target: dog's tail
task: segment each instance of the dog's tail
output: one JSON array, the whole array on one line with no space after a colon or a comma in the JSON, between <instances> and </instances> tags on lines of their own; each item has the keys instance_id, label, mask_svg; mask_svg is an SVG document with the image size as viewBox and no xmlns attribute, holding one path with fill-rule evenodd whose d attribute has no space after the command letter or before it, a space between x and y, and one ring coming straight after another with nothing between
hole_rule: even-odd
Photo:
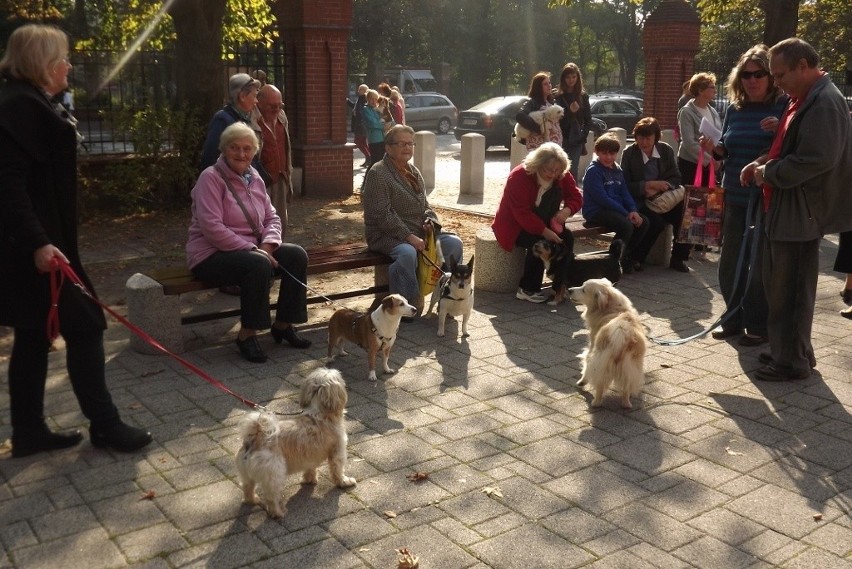
<instances>
[{"instance_id":1,"label":"dog's tail","mask_svg":"<svg viewBox=\"0 0 852 569\"><path fill-rule=\"evenodd\" d=\"M242 438L244 447L251 449L257 449L262 447L266 441L276 436L280 429L278 423L271 414L262 412L251 412L241 420L239 427Z\"/></svg>"}]
</instances>

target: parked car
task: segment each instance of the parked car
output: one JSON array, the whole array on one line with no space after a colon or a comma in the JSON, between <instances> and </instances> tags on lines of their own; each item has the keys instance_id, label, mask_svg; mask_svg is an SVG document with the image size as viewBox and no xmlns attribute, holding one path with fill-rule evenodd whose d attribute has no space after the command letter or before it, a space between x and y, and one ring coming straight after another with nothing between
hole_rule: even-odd
<instances>
[{"instance_id":1,"label":"parked car","mask_svg":"<svg viewBox=\"0 0 852 569\"><path fill-rule=\"evenodd\" d=\"M486 148L493 146L504 146L509 149L511 146L516 116L527 97L522 95L511 95L492 98L478 104L465 111L460 112L458 124L454 132L456 139L460 140L463 135L473 133L484 135ZM593 130L595 138L607 130L607 124L593 117Z\"/></svg>"},{"instance_id":2,"label":"parked car","mask_svg":"<svg viewBox=\"0 0 852 569\"><path fill-rule=\"evenodd\" d=\"M626 98L618 97L611 97L599 98L598 95L590 97L591 114L593 118L597 118L605 122L608 128L623 128L628 134L632 133L634 127L637 121L643 116L643 112L641 108Z\"/></svg>"},{"instance_id":3,"label":"parked car","mask_svg":"<svg viewBox=\"0 0 852 569\"><path fill-rule=\"evenodd\" d=\"M405 106L405 123L416 130L433 130L441 134L448 134L457 123L458 111L455 105L444 95L432 92L421 92L404 94Z\"/></svg>"}]
</instances>

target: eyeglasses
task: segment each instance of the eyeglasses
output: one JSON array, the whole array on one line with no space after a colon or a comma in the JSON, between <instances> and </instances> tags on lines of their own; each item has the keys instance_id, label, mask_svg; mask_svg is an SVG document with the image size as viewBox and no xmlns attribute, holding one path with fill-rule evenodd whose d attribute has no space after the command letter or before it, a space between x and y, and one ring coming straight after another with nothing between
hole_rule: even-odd
<instances>
[{"instance_id":1,"label":"eyeglasses","mask_svg":"<svg viewBox=\"0 0 852 569\"><path fill-rule=\"evenodd\" d=\"M740 71L740 78L744 80L752 79L753 78L757 79L761 79L768 76L770 74L764 70L757 70L755 71Z\"/></svg>"},{"instance_id":2,"label":"eyeglasses","mask_svg":"<svg viewBox=\"0 0 852 569\"><path fill-rule=\"evenodd\" d=\"M394 146L408 148L412 148L416 147L416 143L412 142L395 142L393 143L388 143L389 145Z\"/></svg>"}]
</instances>

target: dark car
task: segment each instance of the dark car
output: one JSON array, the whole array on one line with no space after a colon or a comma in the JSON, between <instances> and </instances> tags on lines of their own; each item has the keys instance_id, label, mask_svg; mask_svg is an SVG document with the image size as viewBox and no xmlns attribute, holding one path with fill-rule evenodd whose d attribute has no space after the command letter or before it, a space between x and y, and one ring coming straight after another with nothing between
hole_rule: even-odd
<instances>
[{"instance_id":1,"label":"dark car","mask_svg":"<svg viewBox=\"0 0 852 569\"><path fill-rule=\"evenodd\" d=\"M623 128L628 134L631 134L636 123L643 115L642 109L626 98L618 97L610 97L600 98L596 96L591 96L590 101L591 113L593 118L597 118L605 122L608 128Z\"/></svg>"},{"instance_id":2,"label":"dark car","mask_svg":"<svg viewBox=\"0 0 852 569\"><path fill-rule=\"evenodd\" d=\"M511 147L516 115L528 97L521 95L515 95L490 98L465 111L460 112L457 126L454 131L456 139L460 140L463 135L473 133L480 134L486 137L486 148L493 146L500 146ZM592 131L596 137L607 130L607 125L602 121L593 118Z\"/></svg>"},{"instance_id":3,"label":"dark car","mask_svg":"<svg viewBox=\"0 0 852 569\"><path fill-rule=\"evenodd\" d=\"M436 131L440 134L448 134L457 121L458 111L454 104L444 95L432 92L419 92L404 95L405 105L405 123L416 130L431 130Z\"/></svg>"}]
</instances>

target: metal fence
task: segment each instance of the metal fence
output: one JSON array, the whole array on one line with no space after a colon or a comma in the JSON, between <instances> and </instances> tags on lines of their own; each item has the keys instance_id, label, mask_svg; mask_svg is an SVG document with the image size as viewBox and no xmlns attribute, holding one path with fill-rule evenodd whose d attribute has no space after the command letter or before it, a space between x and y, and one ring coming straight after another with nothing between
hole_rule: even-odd
<instances>
[{"instance_id":1,"label":"metal fence","mask_svg":"<svg viewBox=\"0 0 852 569\"><path fill-rule=\"evenodd\" d=\"M120 154L134 152L134 147L131 135L123 125L122 119L144 109L177 109L175 56L173 51L139 51L133 54L123 66L119 64L125 52L112 51L78 50L70 55L72 69L69 78L71 105L84 141L81 154ZM223 53L223 75L262 69L266 72L268 83L283 84L285 69L284 44L279 43L271 47L247 45ZM174 140L170 132L164 132L165 141Z\"/></svg>"}]
</instances>

